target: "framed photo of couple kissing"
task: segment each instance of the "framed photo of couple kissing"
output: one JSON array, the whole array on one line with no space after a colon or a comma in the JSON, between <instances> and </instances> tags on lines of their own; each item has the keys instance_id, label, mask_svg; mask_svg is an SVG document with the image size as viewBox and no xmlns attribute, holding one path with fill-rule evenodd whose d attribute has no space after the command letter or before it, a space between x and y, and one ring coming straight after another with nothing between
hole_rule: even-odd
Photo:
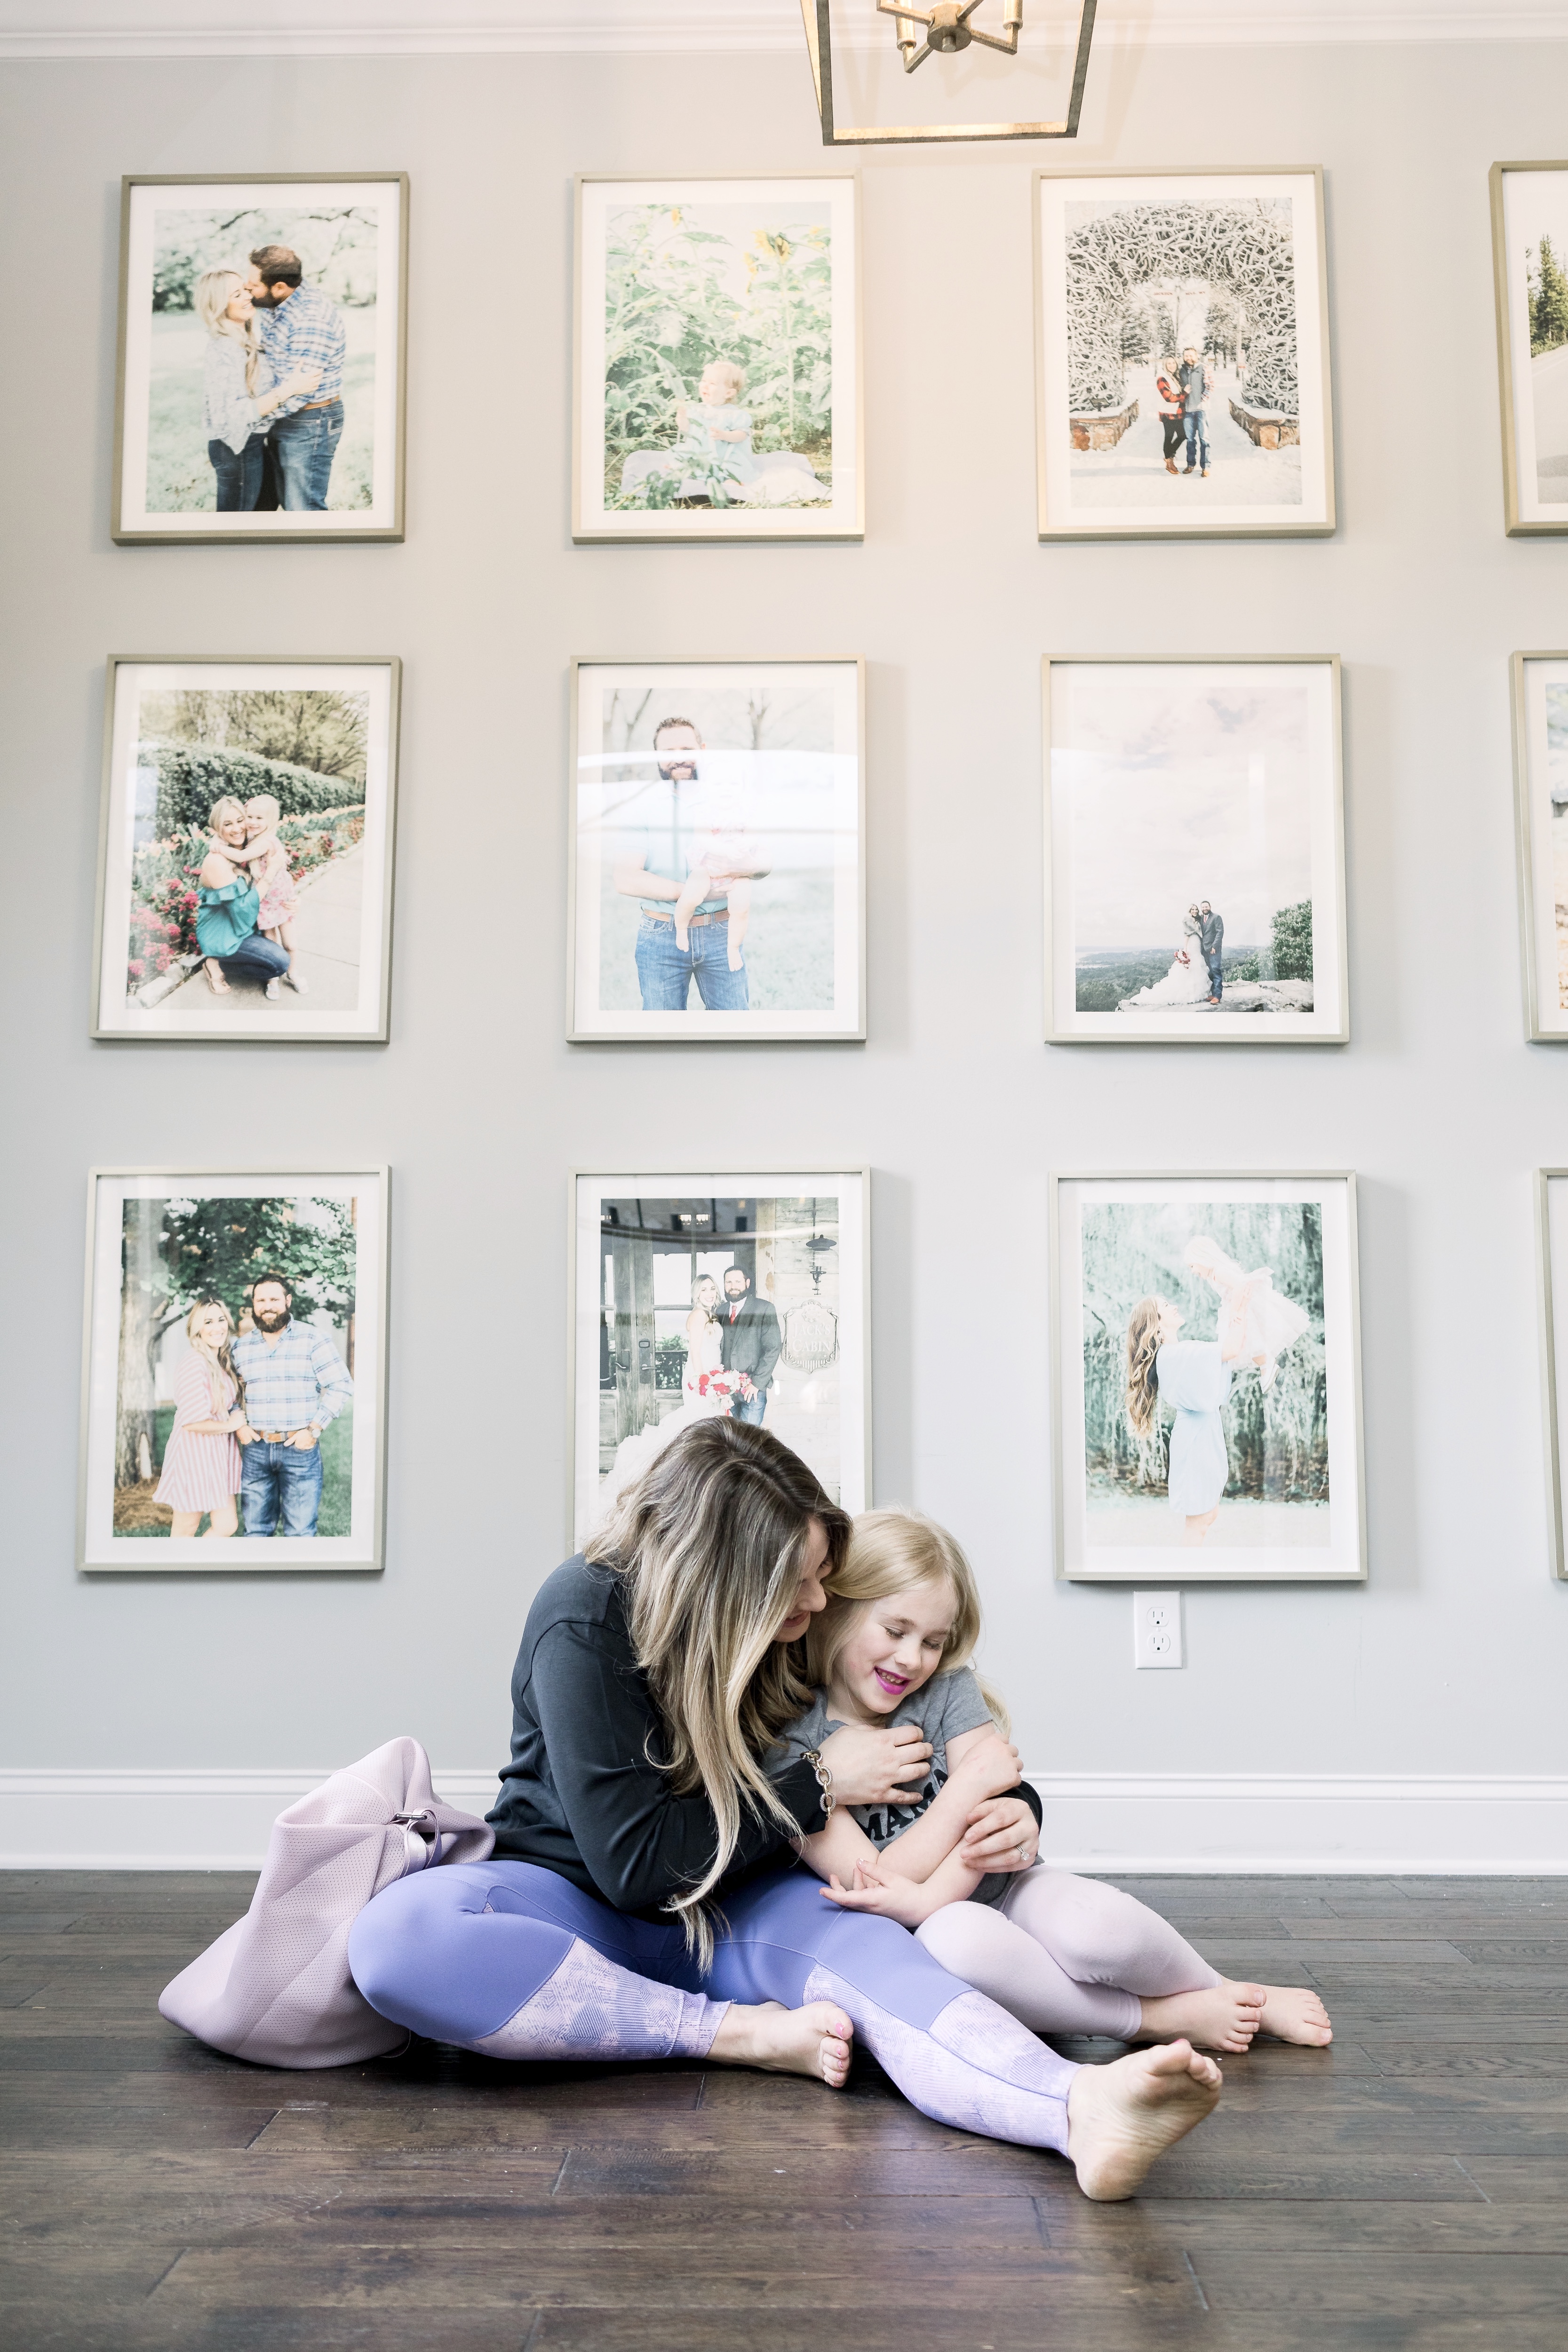
<instances>
[{"instance_id":1,"label":"framed photo of couple kissing","mask_svg":"<svg viewBox=\"0 0 1568 2352\"><path fill-rule=\"evenodd\" d=\"M709 175L661 180L583 175L576 180L572 534L576 541L850 540L864 536L858 175L842 172L775 177Z\"/></svg>"},{"instance_id":2,"label":"framed photo of couple kissing","mask_svg":"<svg viewBox=\"0 0 1568 2352\"><path fill-rule=\"evenodd\" d=\"M1322 172L1315 168L1215 172L1188 168L1094 173L1047 171L1035 174L1038 530L1042 540L1331 535L1336 524Z\"/></svg>"},{"instance_id":3,"label":"framed photo of couple kissing","mask_svg":"<svg viewBox=\"0 0 1568 2352\"><path fill-rule=\"evenodd\" d=\"M89 1186L78 1562L89 1572L378 1571L384 1563L389 1179L386 1168L221 1171L186 1168L95 1170Z\"/></svg>"},{"instance_id":4,"label":"framed photo of couple kissing","mask_svg":"<svg viewBox=\"0 0 1568 2352\"><path fill-rule=\"evenodd\" d=\"M265 662L205 656L151 660L126 656L109 661L90 1033L100 1038L385 1041L388 1020L400 664L396 657L310 656Z\"/></svg>"},{"instance_id":5,"label":"framed photo of couple kissing","mask_svg":"<svg viewBox=\"0 0 1568 2352\"><path fill-rule=\"evenodd\" d=\"M1101 1582L1356 1581L1366 1576L1355 1182L1348 1171L1298 1174L1056 1175L1049 1181L1057 1577Z\"/></svg>"},{"instance_id":6,"label":"framed photo of couple kissing","mask_svg":"<svg viewBox=\"0 0 1568 2352\"><path fill-rule=\"evenodd\" d=\"M866 971L863 663L854 660L572 664L568 1031L571 1040L864 1039Z\"/></svg>"},{"instance_id":7,"label":"framed photo of couple kissing","mask_svg":"<svg viewBox=\"0 0 1568 2352\"><path fill-rule=\"evenodd\" d=\"M403 539L409 177L397 173L130 175L122 181L120 308L111 535L121 544Z\"/></svg>"},{"instance_id":8,"label":"framed photo of couple kissing","mask_svg":"<svg viewBox=\"0 0 1568 2352\"><path fill-rule=\"evenodd\" d=\"M1349 1037L1340 674L1337 656L1142 659L1118 656L1043 662L1046 763L1047 1039L1053 1043L1343 1044Z\"/></svg>"},{"instance_id":9,"label":"framed photo of couple kissing","mask_svg":"<svg viewBox=\"0 0 1568 2352\"><path fill-rule=\"evenodd\" d=\"M569 1457L571 1542L577 1549L675 1437L699 1420L727 1416L768 1428L808 1464L831 1499L853 1514L870 1501L868 1169L577 1174L571 1181L568 1259L573 1268L568 1346L572 1438Z\"/></svg>"}]
</instances>

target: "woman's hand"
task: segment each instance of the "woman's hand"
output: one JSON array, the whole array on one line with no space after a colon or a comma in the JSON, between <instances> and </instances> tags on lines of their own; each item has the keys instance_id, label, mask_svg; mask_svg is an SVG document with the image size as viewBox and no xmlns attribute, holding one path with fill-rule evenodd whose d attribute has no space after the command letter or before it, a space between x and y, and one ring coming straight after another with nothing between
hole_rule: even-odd
<instances>
[{"instance_id":1,"label":"woman's hand","mask_svg":"<svg viewBox=\"0 0 1568 2352\"><path fill-rule=\"evenodd\" d=\"M933 1906L923 1885L870 1864L857 1864L851 1885L846 1885L836 1874L820 1892L823 1897L846 1909L860 1911L892 1919L911 1930L921 1925Z\"/></svg>"},{"instance_id":2,"label":"woman's hand","mask_svg":"<svg viewBox=\"0 0 1568 2352\"><path fill-rule=\"evenodd\" d=\"M1022 1798L1000 1798L973 1810L957 1857L965 1868L994 1874L1016 1872L1031 1866L1037 1856L1038 1826L1032 1810Z\"/></svg>"},{"instance_id":3,"label":"woman's hand","mask_svg":"<svg viewBox=\"0 0 1568 2352\"><path fill-rule=\"evenodd\" d=\"M902 1725L890 1729L864 1725L847 1725L832 1734L818 1750L824 1765L831 1774L835 1800L851 1805L889 1802L919 1793L927 1778L932 1749L915 1725Z\"/></svg>"},{"instance_id":4,"label":"woman's hand","mask_svg":"<svg viewBox=\"0 0 1568 2352\"><path fill-rule=\"evenodd\" d=\"M952 1766L950 1776L973 1801L1000 1796L1017 1786L1021 1777L1018 1749L996 1732L977 1738Z\"/></svg>"}]
</instances>

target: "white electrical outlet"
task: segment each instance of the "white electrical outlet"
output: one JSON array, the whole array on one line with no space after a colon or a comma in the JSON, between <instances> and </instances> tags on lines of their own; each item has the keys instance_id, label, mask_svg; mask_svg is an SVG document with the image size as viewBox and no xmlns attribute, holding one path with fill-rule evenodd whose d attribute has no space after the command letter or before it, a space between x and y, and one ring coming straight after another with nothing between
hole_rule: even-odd
<instances>
[{"instance_id":1,"label":"white electrical outlet","mask_svg":"<svg viewBox=\"0 0 1568 2352\"><path fill-rule=\"evenodd\" d=\"M1134 1661L1136 1669L1179 1669L1184 1665L1181 1603L1182 1596L1178 1591L1134 1592Z\"/></svg>"}]
</instances>

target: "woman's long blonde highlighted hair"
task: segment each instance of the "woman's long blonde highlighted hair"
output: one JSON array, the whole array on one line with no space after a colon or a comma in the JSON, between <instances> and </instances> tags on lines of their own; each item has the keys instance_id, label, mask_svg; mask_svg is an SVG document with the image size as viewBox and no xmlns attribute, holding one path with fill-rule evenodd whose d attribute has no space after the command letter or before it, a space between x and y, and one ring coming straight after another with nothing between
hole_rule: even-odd
<instances>
[{"instance_id":1,"label":"woman's long blonde highlighted hair","mask_svg":"<svg viewBox=\"0 0 1568 2352\"><path fill-rule=\"evenodd\" d=\"M216 338L239 341L247 350L246 378L247 390L254 395L260 351L259 337L254 320L247 325L228 319L226 314L235 289L243 287L245 281L238 271L228 268L207 269L196 278L192 299L198 319L208 334Z\"/></svg>"},{"instance_id":2,"label":"woman's long blonde highlighted hair","mask_svg":"<svg viewBox=\"0 0 1568 2352\"><path fill-rule=\"evenodd\" d=\"M1126 1393L1128 1418L1135 1436L1143 1441L1154 1435L1159 1424L1159 1402L1156 1361L1160 1345L1159 1328L1163 1301L1156 1296L1146 1296L1136 1304L1131 1316L1126 1339L1127 1378Z\"/></svg>"},{"instance_id":3,"label":"woman's long blonde highlighted hair","mask_svg":"<svg viewBox=\"0 0 1568 2352\"><path fill-rule=\"evenodd\" d=\"M679 1795L706 1794L718 1829L714 1853L701 1881L668 1900L705 1967L714 1941L706 1901L732 1862L745 1808L795 1837L799 1830L761 1766L781 1732L808 1708L813 1692L801 1675L799 1647L775 1639L795 1596L815 1518L827 1536L826 1575L840 1568L849 1541L850 1519L828 1499L811 1470L769 1432L717 1416L682 1431L628 1492L585 1549L585 1558L623 1576L630 1636L661 1720L663 1752L653 1758Z\"/></svg>"},{"instance_id":4,"label":"woman's long blonde highlighted hair","mask_svg":"<svg viewBox=\"0 0 1568 2352\"><path fill-rule=\"evenodd\" d=\"M229 1411L234 1398L243 1399L243 1383L231 1357L235 1322L226 1303L214 1296L198 1299L189 1310L185 1322L186 1338L194 1352L203 1359L207 1368L209 1402L215 1419ZM226 1336L216 1350L198 1336L196 1325L216 1308L225 1318ZM233 1399L226 1393L219 1376L224 1375L234 1383Z\"/></svg>"},{"instance_id":5,"label":"woman's long blonde highlighted hair","mask_svg":"<svg viewBox=\"0 0 1568 2352\"><path fill-rule=\"evenodd\" d=\"M981 1633L982 1615L977 1582L963 1550L948 1530L915 1509L891 1507L861 1514L854 1521L847 1557L826 1580L829 1594L829 1607L814 1620L805 1636L806 1670L816 1689L827 1688L838 1660L868 1604L925 1584L948 1583L954 1597L954 1617L939 1671L946 1673L971 1664ZM981 1679L982 1696L1005 1733L1010 1721L1002 1696Z\"/></svg>"}]
</instances>

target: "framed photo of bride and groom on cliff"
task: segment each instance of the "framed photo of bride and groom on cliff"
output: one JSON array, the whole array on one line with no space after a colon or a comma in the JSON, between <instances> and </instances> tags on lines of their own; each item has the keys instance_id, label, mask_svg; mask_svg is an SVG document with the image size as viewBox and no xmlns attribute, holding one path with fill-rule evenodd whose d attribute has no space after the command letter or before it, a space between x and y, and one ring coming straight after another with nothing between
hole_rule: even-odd
<instances>
[{"instance_id":1,"label":"framed photo of bride and groom on cliff","mask_svg":"<svg viewBox=\"0 0 1568 2352\"><path fill-rule=\"evenodd\" d=\"M1049 1043L1343 1044L1349 1038L1340 679L1337 656L1143 659L1117 656L1043 662L1047 874L1046 1032Z\"/></svg>"},{"instance_id":2,"label":"framed photo of bride and groom on cliff","mask_svg":"<svg viewBox=\"0 0 1568 2352\"><path fill-rule=\"evenodd\" d=\"M842 172L780 177L696 175L670 181L582 174L576 182L572 533L576 541L855 540L864 535L858 175Z\"/></svg>"},{"instance_id":3,"label":"framed photo of bride and groom on cliff","mask_svg":"<svg viewBox=\"0 0 1568 2352\"><path fill-rule=\"evenodd\" d=\"M1337 1171L1291 1174L1062 1174L1049 1180L1056 1559L1058 1579L1094 1581L1360 1581L1367 1573L1354 1175Z\"/></svg>"},{"instance_id":4,"label":"framed photo of bride and groom on cliff","mask_svg":"<svg viewBox=\"0 0 1568 2352\"><path fill-rule=\"evenodd\" d=\"M868 1169L750 1171L578 1173L571 1181L568 1251L573 1270L568 1348L572 1404L569 1508L573 1546L580 1546L671 1440L697 1420L725 1416L768 1428L808 1463L830 1497L853 1513L870 1502Z\"/></svg>"}]
</instances>

